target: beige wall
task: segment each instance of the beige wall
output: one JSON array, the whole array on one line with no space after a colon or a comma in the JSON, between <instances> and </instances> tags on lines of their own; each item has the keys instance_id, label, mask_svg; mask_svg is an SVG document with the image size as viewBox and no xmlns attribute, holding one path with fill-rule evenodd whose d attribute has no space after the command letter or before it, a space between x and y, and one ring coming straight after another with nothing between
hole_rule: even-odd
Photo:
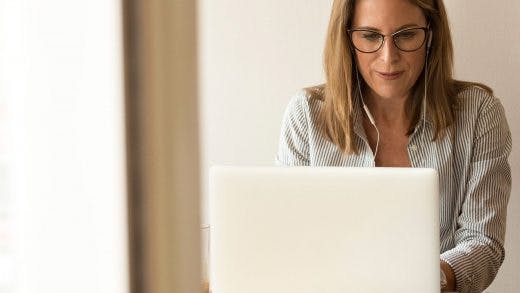
<instances>
[{"instance_id":1,"label":"beige wall","mask_svg":"<svg viewBox=\"0 0 520 293\"><path fill-rule=\"evenodd\" d=\"M244 165L271 164L275 157L281 117L285 106L292 94L300 88L322 81L321 54L331 1L313 0L268 0L262 1L214 0L201 0L199 6L199 17L200 69L202 165L203 176L207 175L207 167L213 164L235 164ZM512 131L514 147L511 158L514 183L520 176L520 166L518 162L518 138L520 134L518 117L520 90L516 85L519 81L520 57L520 2L516 0L502 0L499 5L492 1L475 0L446 1L451 21L456 51L456 73L459 78L481 81L493 87L505 105ZM513 288L520 288L520 217L520 199L516 196L518 188L514 187L509 212L506 261L496 281L488 292L514 292ZM207 191L202 201L205 209Z\"/></svg>"}]
</instances>

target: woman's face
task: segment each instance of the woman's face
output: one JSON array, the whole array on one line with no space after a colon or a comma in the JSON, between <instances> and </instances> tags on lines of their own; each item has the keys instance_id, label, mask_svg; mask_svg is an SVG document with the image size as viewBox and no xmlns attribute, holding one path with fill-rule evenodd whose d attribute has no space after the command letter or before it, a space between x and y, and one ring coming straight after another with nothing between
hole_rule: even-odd
<instances>
[{"instance_id":1,"label":"woman's face","mask_svg":"<svg viewBox=\"0 0 520 293\"><path fill-rule=\"evenodd\" d=\"M427 23L421 9L407 0L357 0L351 29L368 29L376 31L386 36L383 46L377 51L373 53L365 53L355 50L359 69L362 76L369 87L369 96L374 98L393 99L405 99L410 95L410 90L417 80L423 68L425 61L426 49L424 43L418 50L411 52L404 52L397 48L389 35L404 28L411 27L426 27Z\"/></svg>"}]
</instances>

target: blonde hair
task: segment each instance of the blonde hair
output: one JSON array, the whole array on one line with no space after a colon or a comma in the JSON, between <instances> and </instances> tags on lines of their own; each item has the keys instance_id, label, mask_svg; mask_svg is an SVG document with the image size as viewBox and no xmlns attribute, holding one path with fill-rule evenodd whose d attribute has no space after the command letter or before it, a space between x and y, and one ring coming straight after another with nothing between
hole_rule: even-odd
<instances>
[{"instance_id":1,"label":"blonde hair","mask_svg":"<svg viewBox=\"0 0 520 293\"><path fill-rule=\"evenodd\" d=\"M354 100L359 98L355 75L355 68L353 52L349 39L347 31L351 26L355 5L355 0L334 0L332 8L324 51L324 69L326 77L325 84L306 89L308 94L312 97L323 100L324 104L320 117L321 125L330 140L347 154L357 153L353 130L353 110ZM492 94L492 90L483 84L453 80L453 49L447 14L442 0L409 0L414 4L421 8L429 24L430 31L433 35L432 44L428 58L428 72L426 77L428 81L428 86L426 95L428 111L435 128L433 140L443 136L446 130L454 121L457 94L466 88L477 85ZM411 90L411 96L407 102L407 113L411 113L411 121L408 132L410 135L420 118L421 108L424 92L424 69ZM366 88L364 81L360 81L360 88Z\"/></svg>"}]
</instances>

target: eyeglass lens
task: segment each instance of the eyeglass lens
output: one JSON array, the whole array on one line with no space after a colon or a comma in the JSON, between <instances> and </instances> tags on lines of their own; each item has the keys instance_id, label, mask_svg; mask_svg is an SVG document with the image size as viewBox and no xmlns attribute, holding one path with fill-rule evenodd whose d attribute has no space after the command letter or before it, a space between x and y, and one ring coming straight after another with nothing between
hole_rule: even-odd
<instances>
[{"instance_id":1,"label":"eyeglass lens","mask_svg":"<svg viewBox=\"0 0 520 293\"><path fill-rule=\"evenodd\" d=\"M425 41L426 33L424 29L420 28L411 28L413 29L408 29L397 32L392 35L393 41L397 48L403 51L414 51L419 49ZM354 30L351 32L352 44L360 51L368 53L374 52L378 50L382 47L385 37L380 33L368 30Z\"/></svg>"}]
</instances>

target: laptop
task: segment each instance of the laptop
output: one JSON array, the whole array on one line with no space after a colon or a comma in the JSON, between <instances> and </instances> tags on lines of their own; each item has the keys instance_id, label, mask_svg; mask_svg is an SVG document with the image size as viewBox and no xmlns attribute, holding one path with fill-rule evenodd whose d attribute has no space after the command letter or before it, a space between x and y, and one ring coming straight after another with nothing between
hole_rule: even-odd
<instances>
[{"instance_id":1,"label":"laptop","mask_svg":"<svg viewBox=\"0 0 520 293\"><path fill-rule=\"evenodd\" d=\"M435 170L414 168L264 167L213 167L210 171L210 280L212 293L279 293L409 292L440 293L439 254L439 203L438 176Z\"/></svg>"}]
</instances>

